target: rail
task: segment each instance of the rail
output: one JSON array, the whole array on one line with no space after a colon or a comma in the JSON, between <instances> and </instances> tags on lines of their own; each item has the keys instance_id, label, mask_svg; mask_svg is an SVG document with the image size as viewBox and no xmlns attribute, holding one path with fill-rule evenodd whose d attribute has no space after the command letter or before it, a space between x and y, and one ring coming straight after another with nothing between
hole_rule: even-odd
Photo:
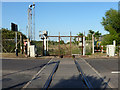
<instances>
[{"instance_id":1,"label":"rail","mask_svg":"<svg viewBox=\"0 0 120 90\"><path fill-rule=\"evenodd\" d=\"M74 61L78 70L80 73L82 77L82 79L87 88L91 90L93 88L91 84L87 78L85 76L78 62L76 62L78 61L74 59Z\"/></svg>"},{"instance_id":2,"label":"rail","mask_svg":"<svg viewBox=\"0 0 120 90\"><path fill-rule=\"evenodd\" d=\"M59 65L60 61L58 61L53 69L46 82L43 87L43 89L48 89L48 87L49 87L52 80L53 76L57 69Z\"/></svg>"}]
</instances>

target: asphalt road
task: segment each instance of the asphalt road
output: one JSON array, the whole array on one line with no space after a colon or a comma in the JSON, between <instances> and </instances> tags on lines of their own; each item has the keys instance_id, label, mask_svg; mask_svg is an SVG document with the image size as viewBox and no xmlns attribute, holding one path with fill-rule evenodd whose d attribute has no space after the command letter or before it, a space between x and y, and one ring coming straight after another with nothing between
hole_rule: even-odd
<instances>
[{"instance_id":1,"label":"asphalt road","mask_svg":"<svg viewBox=\"0 0 120 90\"><path fill-rule=\"evenodd\" d=\"M11 89L16 88L20 88L28 82L33 76L34 75L47 63L50 59L41 59L43 60L36 59L32 60L34 59L3 59L2 62L2 88L7 88Z\"/></svg>"},{"instance_id":2,"label":"asphalt road","mask_svg":"<svg viewBox=\"0 0 120 90\"><path fill-rule=\"evenodd\" d=\"M118 88L119 84L118 86L119 82L118 84L119 81L118 80L118 74L116 73L111 73L115 71L120 71L120 69L118 67L118 59L86 59L86 60L96 71L100 73L100 75L106 78L106 79L110 79L111 86L114 88Z\"/></svg>"},{"instance_id":3,"label":"asphalt road","mask_svg":"<svg viewBox=\"0 0 120 90\"><path fill-rule=\"evenodd\" d=\"M34 60L32 59L3 59L2 62L2 75L3 73L2 82L3 88L7 88L11 89L16 88L20 88L22 87L39 71L50 59L39 60L35 59ZM110 79L110 85L115 88L118 88L118 74L112 73L110 72L115 71L120 71L120 69L118 67L118 59L86 59L86 60L96 71L100 73L100 75L101 75L107 79ZM65 70L63 67L62 74L65 74ZM59 66L58 69L60 69ZM72 73L74 71L73 69ZM69 64L68 62L67 64ZM68 68L67 70L69 70ZM72 74L71 72L70 74ZM67 76L66 74L65 76ZM66 81L65 83L67 83ZM71 83L71 80L70 81Z\"/></svg>"}]
</instances>

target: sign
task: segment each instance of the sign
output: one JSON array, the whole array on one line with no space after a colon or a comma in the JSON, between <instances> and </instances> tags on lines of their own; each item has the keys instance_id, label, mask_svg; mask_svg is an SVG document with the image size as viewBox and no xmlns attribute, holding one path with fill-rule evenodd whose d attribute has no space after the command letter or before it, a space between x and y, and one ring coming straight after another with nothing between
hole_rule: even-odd
<instances>
[{"instance_id":1,"label":"sign","mask_svg":"<svg viewBox=\"0 0 120 90\"><path fill-rule=\"evenodd\" d=\"M11 30L14 31L18 31L18 25L17 24L11 23Z\"/></svg>"}]
</instances>

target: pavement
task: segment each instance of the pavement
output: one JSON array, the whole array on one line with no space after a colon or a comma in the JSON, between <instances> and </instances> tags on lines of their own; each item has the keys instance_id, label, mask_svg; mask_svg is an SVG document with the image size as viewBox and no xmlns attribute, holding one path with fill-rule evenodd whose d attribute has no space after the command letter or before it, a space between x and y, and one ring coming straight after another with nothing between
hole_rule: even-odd
<instances>
[{"instance_id":1,"label":"pavement","mask_svg":"<svg viewBox=\"0 0 120 90\"><path fill-rule=\"evenodd\" d=\"M60 64L57 71L56 72L53 78L49 88L86 88L86 87L82 81L82 79L78 71L73 59L71 58L64 58L66 59L61 59L60 62Z\"/></svg>"},{"instance_id":2,"label":"pavement","mask_svg":"<svg viewBox=\"0 0 120 90\"><path fill-rule=\"evenodd\" d=\"M43 60L35 59L3 59L2 62L2 81L1 79L2 83L2 88L9 88L7 89L19 88L23 87L33 76L35 74L46 64L47 64L47 62L51 59L41 59Z\"/></svg>"}]
</instances>

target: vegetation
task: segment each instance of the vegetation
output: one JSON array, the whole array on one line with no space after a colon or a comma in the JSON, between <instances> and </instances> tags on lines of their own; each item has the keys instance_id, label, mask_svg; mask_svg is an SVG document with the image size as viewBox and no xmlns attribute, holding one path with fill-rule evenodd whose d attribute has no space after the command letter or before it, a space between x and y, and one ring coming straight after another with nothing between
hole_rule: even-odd
<instances>
[{"instance_id":1,"label":"vegetation","mask_svg":"<svg viewBox=\"0 0 120 90\"><path fill-rule=\"evenodd\" d=\"M92 30L89 30L89 33L87 35L86 40L92 40L92 34L93 36L93 33L97 40L98 40L101 35L103 34L99 33L99 31L96 32Z\"/></svg>"},{"instance_id":2,"label":"vegetation","mask_svg":"<svg viewBox=\"0 0 120 90\"><path fill-rule=\"evenodd\" d=\"M105 17L102 18L102 22L101 23L104 27L105 30L109 32L109 34L104 35L104 38L103 36L104 40L102 42L103 45L112 44L113 42L113 40L115 40L117 45L120 44L120 17L117 10L109 9L111 10L109 10L105 13Z\"/></svg>"},{"instance_id":3,"label":"vegetation","mask_svg":"<svg viewBox=\"0 0 120 90\"><path fill-rule=\"evenodd\" d=\"M2 46L3 50L1 51L6 52L12 53L10 52L15 52L15 32L13 31L11 31L7 29L2 28L1 30L0 28L0 32L2 32ZM25 39L26 39L26 36L20 32L18 32L17 33L17 38L19 42L20 38L20 33L22 34L22 38ZM20 51L20 44L18 44L18 51Z\"/></svg>"}]
</instances>

